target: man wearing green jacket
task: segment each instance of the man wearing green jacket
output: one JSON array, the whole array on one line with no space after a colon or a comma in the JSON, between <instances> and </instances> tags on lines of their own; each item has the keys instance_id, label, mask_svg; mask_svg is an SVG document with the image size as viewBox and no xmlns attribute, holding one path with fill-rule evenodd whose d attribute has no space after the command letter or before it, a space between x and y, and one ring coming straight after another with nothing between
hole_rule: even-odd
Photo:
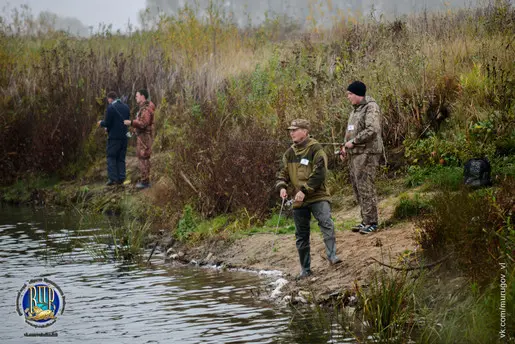
<instances>
[{"instance_id":1,"label":"man wearing green jacket","mask_svg":"<svg viewBox=\"0 0 515 344\"><path fill-rule=\"evenodd\" d=\"M347 91L347 97L353 106L353 110L349 118L345 136L345 143L341 150L340 156L342 160L348 157L348 161L350 174L350 178L354 193L361 209L362 222L352 228L352 231L364 234L369 234L377 231L378 225L377 199L375 185L375 175L383 148L381 121L381 113L378 105L372 97L366 96L366 85L360 81L355 81L348 86Z\"/></svg>"},{"instance_id":2,"label":"man wearing green jacket","mask_svg":"<svg viewBox=\"0 0 515 344\"><path fill-rule=\"evenodd\" d=\"M301 268L300 279L312 275L310 265L310 225L311 213L316 218L323 235L328 260L332 265L342 262L336 255L336 244L334 224L331 218L330 197L326 184L327 172L327 156L319 143L309 136L310 125L309 121L302 119L295 119L288 128L293 144L285 153L282 160L282 167L277 176L276 188L280 193L282 199L288 198L288 187L294 196L293 211L296 230L296 246L298 251Z\"/></svg>"}]
</instances>

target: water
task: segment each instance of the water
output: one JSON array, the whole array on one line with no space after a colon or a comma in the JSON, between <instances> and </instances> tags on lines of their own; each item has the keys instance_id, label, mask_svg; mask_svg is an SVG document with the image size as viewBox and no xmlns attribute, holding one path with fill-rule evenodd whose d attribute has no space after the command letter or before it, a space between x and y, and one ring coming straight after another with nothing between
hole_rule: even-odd
<instances>
[{"instance_id":1,"label":"water","mask_svg":"<svg viewBox=\"0 0 515 344\"><path fill-rule=\"evenodd\" d=\"M95 342L100 343L322 343L331 342L327 330L317 327L317 322L274 304L257 294L257 290L268 284L271 280L252 273L227 271L190 267L171 268L162 263L162 258L157 256L150 267L95 261L81 243L91 241L93 236L103 232L100 228L107 225L99 221L96 225L80 223L78 214L64 213L49 210L0 206L0 279L2 294L0 306L4 314L0 328L0 343L41 343L50 341L61 343ZM40 329L30 327L16 311L16 295L27 280L46 276L63 290L66 300L66 307L64 312L51 327ZM25 333L40 333L57 332L58 337L46 338L23 337Z\"/></svg>"}]
</instances>

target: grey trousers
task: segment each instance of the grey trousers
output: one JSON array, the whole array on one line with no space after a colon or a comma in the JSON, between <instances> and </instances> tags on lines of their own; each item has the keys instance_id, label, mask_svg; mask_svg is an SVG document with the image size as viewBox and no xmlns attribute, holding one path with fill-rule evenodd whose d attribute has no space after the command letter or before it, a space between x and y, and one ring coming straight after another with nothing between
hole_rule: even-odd
<instances>
[{"instance_id":1,"label":"grey trousers","mask_svg":"<svg viewBox=\"0 0 515 344\"><path fill-rule=\"evenodd\" d=\"M311 213L318 222L318 223L321 230L326 248L326 254L329 259L334 259L336 256L336 241L335 237L334 224L331 218L331 209L328 201L320 201L301 208L294 209L293 214L296 230L296 245L299 255L300 263L303 270L308 272L310 269L310 227Z\"/></svg>"}]
</instances>

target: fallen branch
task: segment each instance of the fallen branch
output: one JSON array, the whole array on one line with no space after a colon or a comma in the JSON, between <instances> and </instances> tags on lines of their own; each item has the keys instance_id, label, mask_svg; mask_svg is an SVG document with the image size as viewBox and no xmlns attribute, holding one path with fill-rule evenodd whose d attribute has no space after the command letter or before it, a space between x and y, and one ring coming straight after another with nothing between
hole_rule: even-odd
<instances>
[{"instance_id":1,"label":"fallen branch","mask_svg":"<svg viewBox=\"0 0 515 344\"><path fill-rule=\"evenodd\" d=\"M397 267L383 263L376 259L372 257L370 258L375 261L379 264L386 267L399 271L407 271L420 270L428 268L431 268L439 264L440 264L449 258L453 253L451 251L451 253L437 261L432 263L420 266L412 267L408 267L400 268L402 267Z\"/></svg>"},{"instance_id":2,"label":"fallen branch","mask_svg":"<svg viewBox=\"0 0 515 344\"><path fill-rule=\"evenodd\" d=\"M197 189L195 188L191 182L182 171L180 171L180 175L185 181L193 190L196 193L198 193Z\"/></svg>"}]
</instances>

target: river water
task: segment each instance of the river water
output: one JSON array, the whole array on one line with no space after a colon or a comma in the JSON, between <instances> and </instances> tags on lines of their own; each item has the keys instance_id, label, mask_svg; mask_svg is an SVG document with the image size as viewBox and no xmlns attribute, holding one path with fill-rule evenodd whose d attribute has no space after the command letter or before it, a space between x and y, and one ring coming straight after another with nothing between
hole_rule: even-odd
<instances>
[{"instance_id":1,"label":"river water","mask_svg":"<svg viewBox=\"0 0 515 344\"><path fill-rule=\"evenodd\" d=\"M334 343L336 339L325 326L319 326L315 315L301 314L286 307L279 307L258 293L271 282L270 278L248 272L226 271L194 267L170 267L163 263L162 257L156 256L151 266L140 266L115 262L98 262L84 247L104 231L108 223L101 220L94 224L81 222L79 214L51 210L0 206L0 279L1 287L0 308L3 314L0 335L0 343L91 343ZM18 292L29 279L46 277L59 286L64 294L66 302L65 310L51 327L41 329L29 326L16 311L16 300ZM26 334L57 332L57 338L27 337Z\"/></svg>"}]
</instances>

